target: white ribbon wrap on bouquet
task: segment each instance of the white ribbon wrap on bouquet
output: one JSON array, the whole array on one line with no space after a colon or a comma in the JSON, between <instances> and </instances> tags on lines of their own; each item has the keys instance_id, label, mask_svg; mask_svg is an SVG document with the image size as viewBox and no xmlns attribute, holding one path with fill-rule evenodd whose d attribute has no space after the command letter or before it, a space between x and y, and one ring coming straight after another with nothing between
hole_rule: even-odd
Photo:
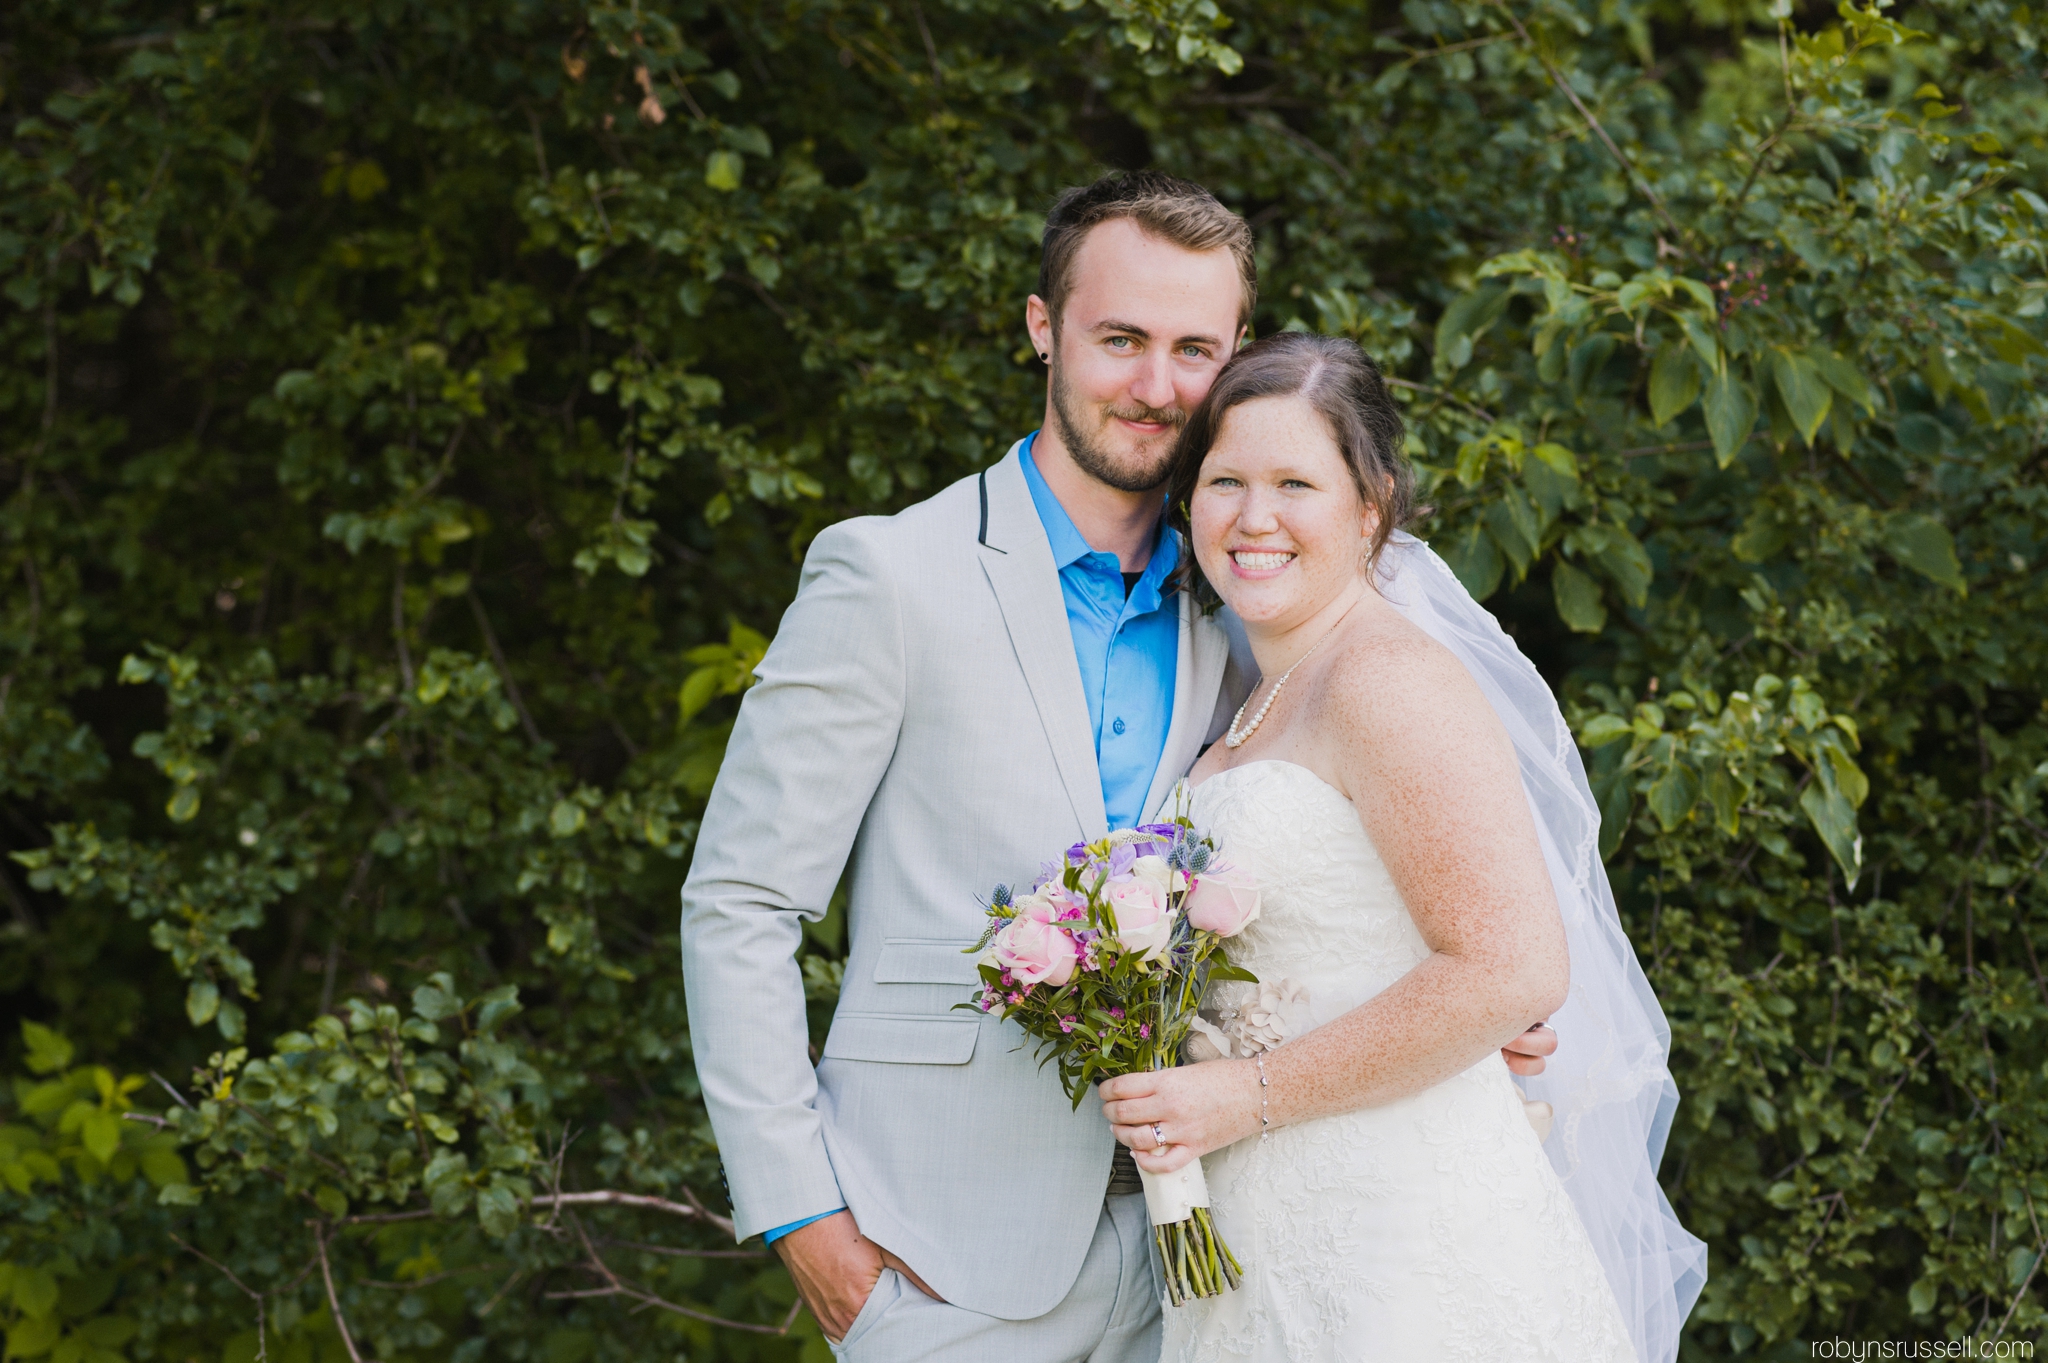
<instances>
[{"instance_id":1,"label":"white ribbon wrap on bouquet","mask_svg":"<svg viewBox=\"0 0 2048 1363\"><path fill-rule=\"evenodd\" d=\"M1188 1220L1194 1208L1210 1206L1210 1197L1201 1162L1198 1158L1173 1173L1159 1174L1140 1168L1139 1173L1146 1199L1151 1223L1155 1226L1165 1226Z\"/></svg>"}]
</instances>

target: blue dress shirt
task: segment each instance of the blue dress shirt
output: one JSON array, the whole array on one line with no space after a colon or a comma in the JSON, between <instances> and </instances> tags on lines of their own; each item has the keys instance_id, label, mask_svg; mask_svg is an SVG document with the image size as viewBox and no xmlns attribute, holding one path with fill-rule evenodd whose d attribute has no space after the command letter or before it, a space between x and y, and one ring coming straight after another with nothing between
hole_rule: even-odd
<instances>
[{"instance_id":1,"label":"blue dress shirt","mask_svg":"<svg viewBox=\"0 0 2048 1363\"><path fill-rule=\"evenodd\" d=\"M1036 432L1026 439L1020 461L1031 496L1049 540L1060 582L1091 723L1108 828L1133 827L1146 813L1144 804L1164 751L1173 709L1178 660L1179 616L1177 602L1163 591L1180 555L1180 537L1162 521L1148 565L1127 593L1117 555L1091 549L1037 470L1033 454ZM766 1244L836 1212L843 1207L774 1228L763 1235Z\"/></svg>"},{"instance_id":2,"label":"blue dress shirt","mask_svg":"<svg viewBox=\"0 0 2048 1363\"><path fill-rule=\"evenodd\" d=\"M1048 537L1061 585L1093 734L1108 828L1134 827L1148 811L1143 807L1166 744L1173 710L1179 646L1178 602L1164 591L1181 553L1178 535L1162 522L1148 564L1127 594L1117 555L1091 549L1034 465L1035 432L1027 439L1021 462L1028 487Z\"/></svg>"}]
</instances>

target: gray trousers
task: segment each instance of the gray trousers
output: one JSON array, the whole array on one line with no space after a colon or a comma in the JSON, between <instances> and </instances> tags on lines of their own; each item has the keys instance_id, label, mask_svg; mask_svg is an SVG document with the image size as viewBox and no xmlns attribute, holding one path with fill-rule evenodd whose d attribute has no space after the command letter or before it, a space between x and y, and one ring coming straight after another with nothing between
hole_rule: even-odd
<instances>
[{"instance_id":1,"label":"gray trousers","mask_svg":"<svg viewBox=\"0 0 2048 1363\"><path fill-rule=\"evenodd\" d=\"M894 1270L886 1269L834 1353L850 1363L970 1363L1158 1363L1161 1346L1161 1285L1153 1268L1149 1219L1143 1195L1108 1195L1080 1274L1067 1296L1055 1309L1030 1320L1015 1321L986 1316L928 1298Z\"/></svg>"}]
</instances>

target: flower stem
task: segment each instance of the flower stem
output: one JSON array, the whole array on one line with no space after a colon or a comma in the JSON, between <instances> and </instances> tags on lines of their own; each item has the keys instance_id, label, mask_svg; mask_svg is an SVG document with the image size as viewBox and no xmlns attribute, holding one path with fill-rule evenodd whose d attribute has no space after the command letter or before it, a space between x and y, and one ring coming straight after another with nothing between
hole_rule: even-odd
<instances>
[{"instance_id":1,"label":"flower stem","mask_svg":"<svg viewBox=\"0 0 2048 1363\"><path fill-rule=\"evenodd\" d=\"M1221 1237L1207 1208L1195 1208L1189 1219L1154 1228L1155 1242L1171 1305L1180 1306L1193 1299L1212 1297L1239 1286L1243 1269Z\"/></svg>"}]
</instances>

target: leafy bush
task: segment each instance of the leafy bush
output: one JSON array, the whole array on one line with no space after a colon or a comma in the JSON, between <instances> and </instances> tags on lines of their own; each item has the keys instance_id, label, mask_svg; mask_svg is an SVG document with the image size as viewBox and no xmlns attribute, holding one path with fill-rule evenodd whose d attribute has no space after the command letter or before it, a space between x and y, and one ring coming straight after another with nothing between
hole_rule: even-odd
<instances>
[{"instance_id":1,"label":"leafy bush","mask_svg":"<svg viewBox=\"0 0 2048 1363\"><path fill-rule=\"evenodd\" d=\"M2040 1336L2048 1123L2041 1055L2048 641L2044 346L2041 18L1988 0L1917 0L1908 8L1636 0L1328 7L1195 0L774 4L74 3L22 0L0 16L0 479L0 838L0 988L26 1018L0 1151L0 1305L15 1358L819 1358L824 1347L771 1255L732 1245L685 1029L670 915L734 708L816 530L840 516L897 508L992 460L1034 420L1043 378L1017 330L1045 202L1105 164L1154 163L1208 182L1260 232L1263 330L1299 325L1352 335L1383 359L1409 410L1436 543L1563 692L1592 767L1622 911L1670 1015L1683 1102L1663 1174L1714 1260L1687 1354L1801 1358L1822 1337ZM843 968L837 916L811 930L804 979L821 1029Z\"/></svg>"}]
</instances>

